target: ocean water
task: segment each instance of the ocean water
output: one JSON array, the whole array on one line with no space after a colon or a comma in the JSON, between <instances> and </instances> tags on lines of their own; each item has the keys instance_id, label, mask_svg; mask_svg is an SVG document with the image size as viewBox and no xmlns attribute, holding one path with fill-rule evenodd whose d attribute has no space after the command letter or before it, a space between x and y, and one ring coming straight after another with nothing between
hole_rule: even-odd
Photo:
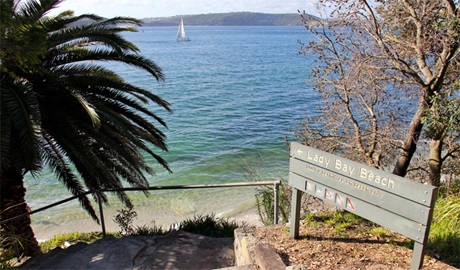
<instances>
[{"instance_id":1,"label":"ocean water","mask_svg":"<svg viewBox=\"0 0 460 270\"><path fill-rule=\"evenodd\" d=\"M176 27L141 27L137 33L126 33L125 37L138 46L141 54L155 61L164 71L166 78L164 83L159 84L146 74L125 66L109 65L129 82L148 88L172 104L173 113L169 113L153 105L151 109L167 122L169 128L162 130L167 134L168 152L157 152L167 160L173 173L170 174L150 160L156 169L156 175L149 178L150 185L169 185L223 183L247 181L255 173L260 180L277 180L287 178L289 157L284 137L293 138L293 132L305 116L317 113L316 108L318 99L309 80L311 60L298 53L300 47L298 40L307 41L310 34L302 27L235 27L185 26L191 42L179 43L175 41ZM198 214L214 213L220 216L229 216L254 205L254 187L238 188L161 191L152 191L147 199L141 192L130 192L139 215L137 222L141 225L154 223L162 225ZM32 216L34 229L38 238L47 238L51 234L77 230L93 230L98 228L79 207L77 202L70 202ZM52 174L46 171L35 178L26 176L27 201L32 210L71 196ZM110 222L120 205L116 199L111 199L111 208L105 208L105 219Z\"/></svg>"}]
</instances>

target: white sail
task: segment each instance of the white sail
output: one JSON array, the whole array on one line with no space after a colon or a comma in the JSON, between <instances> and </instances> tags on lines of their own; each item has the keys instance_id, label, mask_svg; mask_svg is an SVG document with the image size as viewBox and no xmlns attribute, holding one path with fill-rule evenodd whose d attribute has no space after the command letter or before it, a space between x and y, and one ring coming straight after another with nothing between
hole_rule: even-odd
<instances>
[{"instance_id":1,"label":"white sail","mask_svg":"<svg viewBox=\"0 0 460 270\"><path fill-rule=\"evenodd\" d=\"M177 41L190 41L190 40L186 35L183 22L183 21L182 17L181 19L177 33L176 38Z\"/></svg>"}]
</instances>

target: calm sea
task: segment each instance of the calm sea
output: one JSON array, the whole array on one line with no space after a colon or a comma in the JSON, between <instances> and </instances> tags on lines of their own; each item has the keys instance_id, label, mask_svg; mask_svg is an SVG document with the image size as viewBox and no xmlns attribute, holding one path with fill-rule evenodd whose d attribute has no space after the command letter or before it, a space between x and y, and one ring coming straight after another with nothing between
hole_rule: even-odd
<instances>
[{"instance_id":1,"label":"calm sea","mask_svg":"<svg viewBox=\"0 0 460 270\"><path fill-rule=\"evenodd\" d=\"M167 113L153 105L152 110L164 118L169 127L164 130L168 137L169 152L160 154L169 162L172 174L157 166L157 174L150 178L151 185L170 185L241 182L256 176L261 180L276 180L287 177L288 165L288 152L283 137L291 138L300 121L307 115L315 113L316 96L309 81L311 61L298 53L300 47L298 40L306 41L309 35L303 27L231 27L185 26L191 41L186 43L175 42L176 27L143 27L136 33L126 33L126 37L141 49L141 54L155 61L163 69L167 80L160 85L140 70L131 70L126 66L110 66L128 81L150 89L172 104L173 113ZM135 203L135 210L139 212L138 224L164 224L197 214L212 213L222 216L229 216L253 205L255 187L202 190L183 190L152 192L147 199L142 193L129 193ZM33 215L33 225L38 238L48 238L49 234L78 230L92 230L97 227L79 207L76 201ZM54 177L50 172L44 172L38 178L26 177L27 200L32 210L71 196ZM119 204L116 199L111 199L111 208L106 209L106 220L111 221Z\"/></svg>"}]
</instances>

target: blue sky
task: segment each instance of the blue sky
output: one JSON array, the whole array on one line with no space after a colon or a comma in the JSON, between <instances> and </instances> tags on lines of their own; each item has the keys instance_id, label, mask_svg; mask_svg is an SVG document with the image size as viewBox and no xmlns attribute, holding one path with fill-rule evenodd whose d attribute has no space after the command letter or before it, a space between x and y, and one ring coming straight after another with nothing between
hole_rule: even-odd
<instances>
[{"instance_id":1,"label":"blue sky","mask_svg":"<svg viewBox=\"0 0 460 270\"><path fill-rule=\"evenodd\" d=\"M77 15L85 13L91 13L106 17L123 16L128 16L136 18L157 17L165 17L177 15L199 14L229 12L243 11L273 13L295 13L299 10L304 10L308 13L318 15L315 4L318 0L64 0L61 4L58 10L73 10Z\"/></svg>"}]
</instances>

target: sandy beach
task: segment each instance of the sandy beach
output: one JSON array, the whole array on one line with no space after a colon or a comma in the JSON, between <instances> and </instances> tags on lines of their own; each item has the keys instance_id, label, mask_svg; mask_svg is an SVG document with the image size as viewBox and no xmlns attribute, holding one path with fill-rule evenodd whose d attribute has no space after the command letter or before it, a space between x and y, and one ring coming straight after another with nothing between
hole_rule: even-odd
<instances>
[{"instance_id":1,"label":"sandy beach","mask_svg":"<svg viewBox=\"0 0 460 270\"><path fill-rule=\"evenodd\" d=\"M157 213L152 213L143 209L136 211L138 214L133 223L134 226L149 226L147 227L160 226L163 228L168 228L187 219L192 219L196 216L203 215L214 215L219 218L227 219L230 221L235 221L240 224L251 226L264 226L260 219L256 207L252 204L247 203L234 210L228 210L218 213L201 213L197 211L192 213L188 213L181 215L170 212ZM102 231L102 227L86 215L78 218L70 219L59 222L43 221L32 223L36 238L40 242L53 238L55 235L76 232L87 232ZM106 230L108 232L115 232L120 231L120 227L113 220L117 212L111 211L105 211L104 215Z\"/></svg>"}]
</instances>

